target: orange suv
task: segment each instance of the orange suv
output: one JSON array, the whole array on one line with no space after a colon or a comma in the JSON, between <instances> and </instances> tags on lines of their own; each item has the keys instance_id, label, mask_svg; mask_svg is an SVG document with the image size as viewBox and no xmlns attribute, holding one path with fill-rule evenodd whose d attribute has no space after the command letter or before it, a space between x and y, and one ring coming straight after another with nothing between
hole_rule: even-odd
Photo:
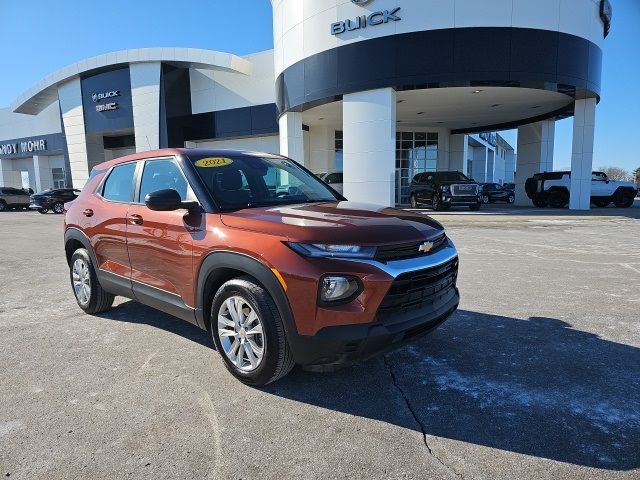
<instances>
[{"instance_id":1,"label":"orange suv","mask_svg":"<svg viewBox=\"0 0 640 480\"><path fill-rule=\"evenodd\" d=\"M230 372L244 383L260 386L281 378L297 363L310 370L324 371L363 360L381 352L398 347L434 329L455 311L460 300L457 288L458 254L440 224L427 216L374 205L351 202L289 158L269 154L223 150L168 149L126 156L95 167L78 199L65 205L65 248L75 300L85 312L93 314L110 309L116 295L127 297L192 323L211 332L216 348Z\"/></svg>"}]
</instances>

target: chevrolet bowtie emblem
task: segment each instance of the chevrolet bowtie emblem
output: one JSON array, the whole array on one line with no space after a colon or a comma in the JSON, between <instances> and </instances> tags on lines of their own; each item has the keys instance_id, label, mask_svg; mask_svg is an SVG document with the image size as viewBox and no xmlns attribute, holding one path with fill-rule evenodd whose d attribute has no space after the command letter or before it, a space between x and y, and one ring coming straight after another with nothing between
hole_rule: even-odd
<instances>
[{"instance_id":1,"label":"chevrolet bowtie emblem","mask_svg":"<svg viewBox=\"0 0 640 480\"><path fill-rule=\"evenodd\" d=\"M431 242L427 241L423 243L418 247L419 252L427 253L432 250L434 245L433 242Z\"/></svg>"}]
</instances>

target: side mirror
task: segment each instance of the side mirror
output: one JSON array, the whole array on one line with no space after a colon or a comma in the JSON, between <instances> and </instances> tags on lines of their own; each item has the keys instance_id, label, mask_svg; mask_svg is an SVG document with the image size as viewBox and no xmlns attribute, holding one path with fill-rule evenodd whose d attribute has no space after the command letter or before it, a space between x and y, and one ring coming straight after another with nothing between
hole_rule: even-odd
<instances>
[{"instance_id":1,"label":"side mirror","mask_svg":"<svg viewBox=\"0 0 640 480\"><path fill-rule=\"evenodd\" d=\"M174 211L184 207L179 193L173 189L164 189L158 191L152 192L146 195L145 200L145 204L150 210L157 211Z\"/></svg>"}]
</instances>

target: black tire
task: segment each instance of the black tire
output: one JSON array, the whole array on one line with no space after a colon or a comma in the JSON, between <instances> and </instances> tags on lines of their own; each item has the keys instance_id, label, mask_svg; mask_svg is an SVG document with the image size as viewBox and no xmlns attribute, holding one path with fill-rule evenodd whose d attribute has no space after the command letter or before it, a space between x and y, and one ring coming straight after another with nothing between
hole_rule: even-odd
<instances>
[{"instance_id":1,"label":"black tire","mask_svg":"<svg viewBox=\"0 0 640 480\"><path fill-rule=\"evenodd\" d=\"M3 212L8 210L8 208L6 202L4 200L0 200L0 212Z\"/></svg>"},{"instance_id":2,"label":"black tire","mask_svg":"<svg viewBox=\"0 0 640 480\"><path fill-rule=\"evenodd\" d=\"M52 209L54 213L59 214L65 213L64 212L64 206L63 202L55 202Z\"/></svg>"},{"instance_id":3,"label":"black tire","mask_svg":"<svg viewBox=\"0 0 640 480\"><path fill-rule=\"evenodd\" d=\"M514 204L515 200L515 196L513 195L509 195L507 198L507 203L510 204Z\"/></svg>"},{"instance_id":4,"label":"black tire","mask_svg":"<svg viewBox=\"0 0 640 480\"><path fill-rule=\"evenodd\" d=\"M70 279L75 298L80 308L89 314L97 314L109 310L114 302L115 296L105 291L101 286L98 280L95 269L90 256L86 249L82 248L75 251L72 256L70 264ZM77 261L81 261L86 265L89 276L89 296L88 301L82 301L74 286L74 266Z\"/></svg>"},{"instance_id":5,"label":"black tire","mask_svg":"<svg viewBox=\"0 0 640 480\"><path fill-rule=\"evenodd\" d=\"M42 214L44 214L48 213L49 210L45 208L40 208L42 209L38 209L38 212Z\"/></svg>"},{"instance_id":6,"label":"black tire","mask_svg":"<svg viewBox=\"0 0 640 480\"><path fill-rule=\"evenodd\" d=\"M551 208L562 208L566 206L569 201L569 196L567 192L563 190L552 190L549 195L548 203Z\"/></svg>"},{"instance_id":7,"label":"black tire","mask_svg":"<svg viewBox=\"0 0 640 480\"><path fill-rule=\"evenodd\" d=\"M532 201L534 205L535 206L539 208L545 208L548 204L547 200L542 197L537 196L533 198Z\"/></svg>"},{"instance_id":8,"label":"black tire","mask_svg":"<svg viewBox=\"0 0 640 480\"><path fill-rule=\"evenodd\" d=\"M212 302L211 311L211 332L216 348L229 372L243 383L252 386L263 386L284 377L294 367L295 363L287 341L282 319L276 306L269 293L251 277L245 276L228 281L219 288ZM225 301L234 296L240 297L255 311L262 325L263 355L261 361L255 369L250 371L245 371L239 368L232 362L224 351L218 330L217 317Z\"/></svg>"},{"instance_id":9,"label":"black tire","mask_svg":"<svg viewBox=\"0 0 640 480\"><path fill-rule=\"evenodd\" d=\"M413 193L410 197L410 202L411 208L415 209L418 208L418 204L416 196Z\"/></svg>"},{"instance_id":10,"label":"black tire","mask_svg":"<svg viewBox=\"0 0 640 480\"><path fill-rule=\"evenodd\" d=\"M442 203L439 195L435 194L432 198L432 204L431 206L433 211L438 211L442 210Z\"/></svg>"},{"instance_id":11,"label":"black tire","mask_svg":"<svg viewBox=\"0 0 640 480\"><path fill-rule=\"evenodd\" d=\"M597 200L593 200L593 203L596 207L603 208L607 207L611 202L610 200L606 199L595 199Z\"/></svg>"},{"instance_id":12,"label":"black tire","mask_svg":"<svg viewBox=\"0 0 640 480\"><path fill-rule=\"evenodd\" d=\"M621 208L630 208L633 204L635 199L635 195L630 192L632 191L625 190L621 190L614 195L613 202L616 207Z\"/></svg>"},{"instance_id":13,"label":"black tire","mask_svg":"<svg viewBox=\"0 0 640 480\"><path fill-rule=\"evenodd\" d=\"M485 194L484 193L481 197L482 203L487 204L491 201L489 195Z\"/></svg>"},{"instance_id":14,"label":"black tire","mask_svg":"<svg viewBox=\"0 0 640 480\"><path fill-rule=\"evenodd\" d=\"M477 204L475 205L471 205L469 206L469 210L474 211L479 211L481 208L481 204Z\"/></svg>"}]
</instances>

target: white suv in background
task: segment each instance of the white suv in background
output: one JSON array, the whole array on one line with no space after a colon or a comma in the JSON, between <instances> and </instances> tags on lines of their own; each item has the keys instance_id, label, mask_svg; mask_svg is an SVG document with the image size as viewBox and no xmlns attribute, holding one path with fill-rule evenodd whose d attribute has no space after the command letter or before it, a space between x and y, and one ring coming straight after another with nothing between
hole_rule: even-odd
<instances>
[{"instance_id":1,"label":"white suv in background","mask_svg":"<svg viewBox=\"0 0 640 480\"><path fill-rule=\"evenodd\" d=\"M334 172L330 173L320 173L316 176L329 185L335 190L342 194L343 192L343 172Z\"/></svg>"}]
</instances>

